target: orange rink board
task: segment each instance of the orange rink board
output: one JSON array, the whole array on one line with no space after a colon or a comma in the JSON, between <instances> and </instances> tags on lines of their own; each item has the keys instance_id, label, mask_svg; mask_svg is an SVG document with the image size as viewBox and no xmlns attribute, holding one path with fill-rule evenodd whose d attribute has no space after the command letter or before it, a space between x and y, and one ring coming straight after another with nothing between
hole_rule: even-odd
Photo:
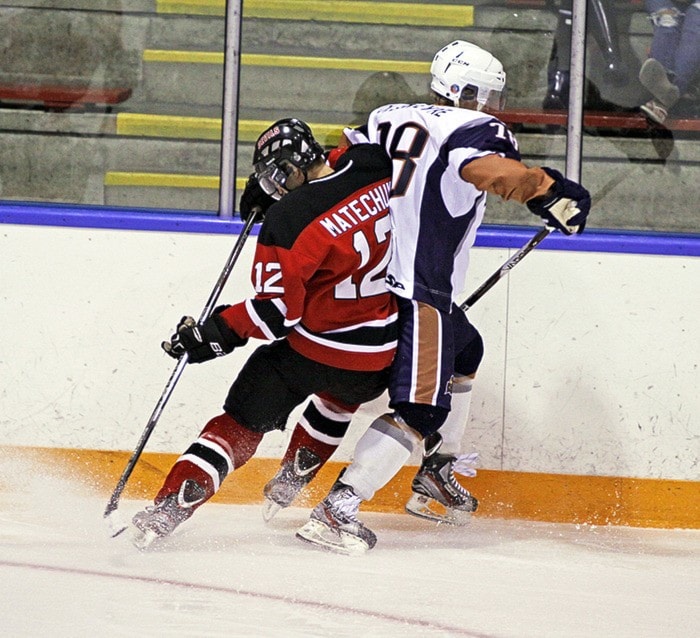
<instances>
[{"instance_id":1,"label":"orange rink board","mask_svg":"<svg viewBox=\"0 0 700 638\"><path fill-rule=\"evenodd\" d=\"M477 477L468 480L468 488L481 502L476 516L597 525L620 525L638 527L700 529L700 482L690 481L515 472L480 469ZM0 447L0 458L15 469L13 474L0 473L0 492L12 492L15 480L21 483L23 473L28 470L32 473L69 481L79 489L105 496L105 506L129 460L132 452L76 449L21 447ZM236 504L251 504L262 501L262 487L277 471L279 458L253 458L243 467L228 477L212 502ZM145 452L138 461L122 495L124 499L152 499L178 455ZM407 465L373 500L362 504L363 511L400 513L410 493L410 483L417 467ZM311 507L324 496L345 463L331 461L321 471L318 476L296 501L294 506Z\"/></svg>"}]
</instances>

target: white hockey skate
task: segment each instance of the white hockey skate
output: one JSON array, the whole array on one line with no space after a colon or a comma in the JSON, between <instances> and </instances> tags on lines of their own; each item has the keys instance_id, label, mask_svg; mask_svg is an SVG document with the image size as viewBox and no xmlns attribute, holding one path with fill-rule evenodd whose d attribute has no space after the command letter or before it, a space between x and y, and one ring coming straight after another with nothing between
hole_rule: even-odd
<instances>
[{"instance_id":1,"label":"white hockey skate","mask_svg":"<svg viewBox=\"0 0 700 638\"><path fill-rule=\"evenodd\" d=\"M132 520L133 527L131 541L137 549L144 550L151 546L156 540L169 536L179 525L190 517L194 511L193 507L203 501L205 497L205 491L199 484L191 480L185 480L177 494L171 494L159 503L135 514Z\"/></svg>"},{"instance_id":2,"label":"white hockey skate","mask_svg":"<svg viewBox=\"0 0 700 638\"><path fill-rule=\"evenodd\" d=\"M455 472L463 475L472 477L476 475L475 465L478 460L478 453L456 456L434 452L425 457L421 466L412 483L412 495L405 507L407 513L430 520L455 525L467 525L470 521L472 512L476 511L479 502L455 479Z\"/></svg>"},{"instance_id":3,"label":"white hockey skate","mask_svg":"<svg viewBox=\"0 0 700 638\"><path fill-rule=\"evenodd\" d=\"M375 546L377 539L375 534L361 522L357 518L361 499L354 492L353 488L337 480L328 496L312 511L310 519L296 534L299 539L337 553L350 556L361 555Z\"/></svg>"},{"instance_id":4,"label":"white hockey skate","mask_svg":"<svg viewBox=\"0 0 700 638\"><path fill-rule=\"evenodd\" d=\"M317 454L305 447L300 447L296 452L293 462L283 464L274 477L265 485L264 490L265 500L262 515L265 522L269 522L281 509L289 507L301 491L312 479L315 475L315 471L321 466L321 460Z\"/></svg>"}]
</instances>

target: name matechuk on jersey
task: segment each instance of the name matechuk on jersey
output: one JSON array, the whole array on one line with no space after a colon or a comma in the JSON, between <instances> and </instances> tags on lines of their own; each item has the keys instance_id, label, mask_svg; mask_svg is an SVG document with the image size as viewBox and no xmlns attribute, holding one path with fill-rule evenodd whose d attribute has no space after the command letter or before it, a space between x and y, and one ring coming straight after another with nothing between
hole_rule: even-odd
<instances>
[{"instance_id":1,"label":"name matechuk on jersey","mask_svg":"<svg viewBox=\"0 0 700 638\"><path fill-rule=\"evenodd\" d=\"M332 237L336 237L374 216L386 212L389 202L390 183L386 182L372 188L346 203L319 220L320 224Z\"/></svg>"}]
</instances>

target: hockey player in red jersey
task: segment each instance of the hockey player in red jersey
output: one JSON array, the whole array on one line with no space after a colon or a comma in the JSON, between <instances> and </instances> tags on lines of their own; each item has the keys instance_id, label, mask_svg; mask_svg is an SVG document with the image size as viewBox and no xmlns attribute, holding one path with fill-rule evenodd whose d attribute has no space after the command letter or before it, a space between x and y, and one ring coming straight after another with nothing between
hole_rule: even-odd
<instances>
[{"instance_id":1,"label":"hockey player in red jersey","mask_svg":"<svg viewBox=\"0 0 700 638\"><path fill-rule=\"evenodd\" d=\"M451 516L475 511L478 501L455 479L454 473L473 473L470 456L457 453L467 421L471 384L482 356L482 340L454 300L465 280L470 250L484 215L487 193L525 204L548 225L569 236L583 231L590 206L589 191L549 167L528 167L521 162L517 142L505 125L493 114L502 108L506 77L501 64L491 53L465 41L455 41L437 52L431 67L434 104L391 104L373 110L365 126L344 131L350 144L373 142L383 145L394 166L390 204L393 234L392 256L387 271L386 285L398 296L399 338L389 386L390 406L393 411L376 419L358 441L351 462L296 535L303 540L345 554L361 553L373 547L377 538L358 518L359 505L391 480L422 441L425 449L423 462L412 484L413 495L406 507L411 513L440 519L440 506Z\"/></svg>"},{"instance_id":2,"label":"hockey player in red jersey","mask_svg":"<svg viewBox=\"0 0 700 638\"><path fill-rule=\"evenodd\" d=\"M391 236L388 207L391 162L377 144L361 144L347 152L333 169L325 161L324 154L308 126L298 119L279 120L259 137L254 154L255 176L251 177L241 209L242 215L258 214L255 204L269 205L259 234L251 276L256 296L234 305L218 307L200 326L190 317L183 317L171 339L162 346L175 359L187 352L189 363L200 363L227 354L252 337L272 341L255 349L231 386L221 414L209 420L197 438L175 463L151 506L133 516L133 541L140 549L169 534L217 491L226 477L251 459L265 433L285 427L290 411L314 394L316 408L331 413L352 413L358 405L378 397L386 389L397 338L397 313L395 297L383 286Z\"/></svg>"}]
</instances>

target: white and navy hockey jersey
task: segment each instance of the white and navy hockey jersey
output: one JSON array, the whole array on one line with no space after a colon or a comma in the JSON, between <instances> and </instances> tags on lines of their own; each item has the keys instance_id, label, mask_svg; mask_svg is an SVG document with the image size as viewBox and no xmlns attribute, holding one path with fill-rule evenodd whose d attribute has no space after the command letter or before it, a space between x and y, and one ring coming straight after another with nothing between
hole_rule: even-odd
<instances>
[{"instance_id":1,"label":"white and navy hockey jersey","mask_svg":"<svg viewBox=\"0 0 700 638\"><path fill-rule=\"evenodd\" d=\"M447 311L464 284L469 260L469 249L474 243L477 229L483 219L487 194L459 177L462 167L473 160L491 154L520 161L516 139L503 123L492 115L471 110L422 104L392 104L378 108L370 114L367 125L356 129L346 129L345 134L351 144L370 141L381 144L394 162L390 203L393 236L392 256L387 272L387 285L396 295L421 301Z\"/></svg>"}]
</instances>

